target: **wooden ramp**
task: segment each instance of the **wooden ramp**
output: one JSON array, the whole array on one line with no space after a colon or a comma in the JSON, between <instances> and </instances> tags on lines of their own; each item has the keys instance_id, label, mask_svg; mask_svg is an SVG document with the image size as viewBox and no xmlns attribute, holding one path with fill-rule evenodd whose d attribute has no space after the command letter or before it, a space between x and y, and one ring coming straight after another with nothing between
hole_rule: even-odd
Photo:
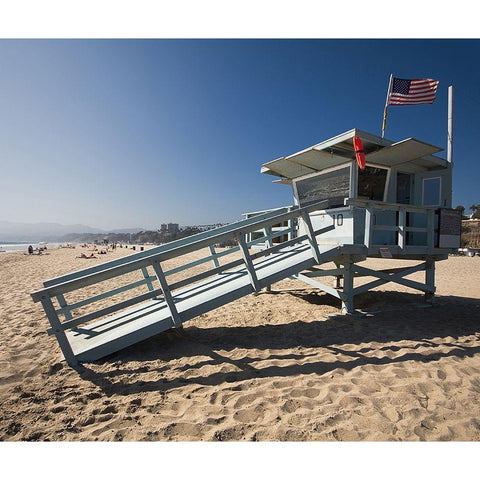
<instances>
[{"instance_id":1,"label":"wooden ramp","mask_svg":"<svg viewBox=\"0 0 480 480\"><path fill-rule=\"evenodd\" d=\"M43 289L30 293L34 302L41 302L51 325L48 333L56 336L65 358L70 365L96 360L171 328L180 328L185 321L268 286L273 283L296 274L315 265L330 261L342 254L344 250L356 246L321 246L321 234L331 229L333 225L317 231L313 230L308 213L325 207L325 202L319 202L302 208L295 206L282 208L148 250L46 281ZM162 262L179 257L201 249L208 249L208 256L165 272ZM183 279L168 283L168 277L180 271L186 271L205 262L212 262L214 267L200 273L192 273ZM107 280L127 278L132 272L141 273L142 278L133 282L127 279L121 286L101 292L101 283ZM117 301L92 312L92 304L126 292L134 294L130 298ZM219 251L215 247L230 239L235 239L239 246ZM298 222L303 222L306 235L296 236ZM239 251L233 260L225 262L227 256ZM138 287L147 287L147 292L138 294ZM79 292L84 292L87 298L78 299ZM88 305L90 310L82 314L82 309ZM77 294L71 299L66 299L72 293ZM250 250L261 245L260 250Z\"/></svg>"},{"instance_id":2,"label":"wooden ramp","mask_svg":"<svg viewBox=\"0 0 480 480\"><path fill-rule=\"evenodd\" d=\"M93 361L169 329L174 328L175 324L165 299L158 299L144 303L139 307L135 307L80 328L75 328L67 332L67 337L77 361L84 362ZM173 297L177 313L182 323L195 317L256 291L249 278L248 268L244 267L226 273L222 273L208 280L177 291ZM316 263L308 246L302 246L275 253L255 264L255 269L260 289L310 267ZM338 255L338 247L321 248L321 259L326 262Z\"/></svg>"}]
</instances>

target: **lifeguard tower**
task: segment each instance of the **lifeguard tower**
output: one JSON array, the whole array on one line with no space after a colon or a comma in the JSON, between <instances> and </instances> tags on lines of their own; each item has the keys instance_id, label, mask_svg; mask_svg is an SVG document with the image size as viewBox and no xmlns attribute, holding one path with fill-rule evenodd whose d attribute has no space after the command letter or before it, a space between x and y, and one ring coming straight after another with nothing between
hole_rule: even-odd
<instances>
[{"instance_id":1,"label":"lifeguard tower","mask_svg":"<svg viewBox=\"0 0 480 480\"><path fill-rule=\"evenodd\" d=\"M338 268L326 270L316 266L304 272L294 276L342 300L342 311L349 313L354 311L354 296L387 282L395 282L425 292L427 299L431 299L435 291L434 279L435 261L446 259L450 250L460 246L461 213L452 209L452 163L435 155L443 149L410 137L397 143L357 129L354 129L291 155L274 160L263 165L260 172L279 177L275 182L292 186L295 205L305 207L319 201L325 201L325 207L311 212L309 216L312 230L324 229L324 233L316 238L319 245L342 245L342 251L334 261ZM416 260L423 262L413 267L376 271L357 265L368 257L377 257ZM363 170L356 163L353 141L354 136L360 138L364 148L366 165ZM354 288L354 276L376 276L376 281ZM425 284L415 282L404 277L421 270L425 270ZM333 288L321 283L318 279L326 276L334 276L336 280ZM308 222L301 222L298 228L299 236L308 232ZM260 212L245 215L249 218Z\"/></svg>"},{"instance_id":2,"label":"lifeguard tower","mask_svg":"<svg viewBox=\"0 0 480 480\"><path fill-rule=\"evenodd\" d=\"M69 365L95 360L171 328L181 328L184 322L243 296L259 291L282 279L295 277L340 299L343 313L354 313L354 296L387 282L395 282L424 292L429 300L435 293L435 261L446 259L450 250L459 246L461 222L460 213L451 209L452 189L452 163L434 155L443 149L412 138L396 142L354 129L294 154L264 164L261 172L279 177L276 182L292 185L294 206L245 214L245 219L228 225L45 281L42 289L31 293L33 300L42 304L51 326L47 333L55 335ZM359 265L369 257L399 258L421 261L415 266L378 271ZM353 144L355 135L362 140L366 158L366 168L358 169ZM165 262L198 251L197 256L174 268L166 269ZM423 269L425 273L425 283L404 278ZM372 276L374 280L356 287L353 279L360 276ZM238 247L222 249L218 245L236 239ZM336 279L332 287L319 280L330 275ZM324 268L332 261L336 268Z\"/></svg>"}]
</instances>

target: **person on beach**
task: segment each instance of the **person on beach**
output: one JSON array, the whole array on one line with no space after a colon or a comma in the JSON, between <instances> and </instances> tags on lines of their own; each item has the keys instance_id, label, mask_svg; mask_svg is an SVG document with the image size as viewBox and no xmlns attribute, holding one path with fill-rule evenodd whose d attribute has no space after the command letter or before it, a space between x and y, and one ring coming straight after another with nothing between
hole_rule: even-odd
<instances>
[{"instance_id":1,"label":"person on beach","mask_svg":"<svg viewBox=\"0 0 480 480\"><path fill-rule=\"evenodd\" d=\"M29 245L28 249L28 253L29 255L33 254L33 246L31 245Z\"/></svg>"},{"instance_id":2,"label":"person on beach","mask_svg":"<svg viewBox=\"0 0 480 480\"><path fill-rule=\"evenodd\" d=\"M86 259L93 258L98 258L93 254L95 253L91 253L91 255L87 256L88 255L84 255L86 254L82 252L80 256L76 257L77 258L82 258Z\"/></svg>"}]
</instances>

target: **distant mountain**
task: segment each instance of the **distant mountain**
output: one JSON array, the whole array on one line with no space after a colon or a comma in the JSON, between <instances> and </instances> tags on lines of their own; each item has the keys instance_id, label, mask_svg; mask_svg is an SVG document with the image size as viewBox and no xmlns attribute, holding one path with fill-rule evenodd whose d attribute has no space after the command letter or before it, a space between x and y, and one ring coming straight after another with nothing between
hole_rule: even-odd
<instances>
[{"instance_id":1,"label":"distant mountain","mask_svg":"<svg viewBox=\"0 0 480 480\"><path fill-rule=\"evenodd\" d=\"M108 233L133 233L131 234L137 233L141 231L145 231L147 229L143 228L122 228L124 229L119 229L109 230Z\"/></svg>"},{"instance_id":2,"label":"distant mountain","mask_svg":"<svg viewBox=\"0 0 480 480\"><path fill-rule=\"evenodd\" d=\"M96 228L81 224L64 225L57 223L50 223L46 222L40 223L23 223L0 221L0 241L8 242L23 241L54 241L68 234L76 233L80 234L85 233L96 233L100 234L117 233L135 233L142 230L141 228L134 228L118 229L110 231L102 229Z\"/></svg>"}]
</instances>

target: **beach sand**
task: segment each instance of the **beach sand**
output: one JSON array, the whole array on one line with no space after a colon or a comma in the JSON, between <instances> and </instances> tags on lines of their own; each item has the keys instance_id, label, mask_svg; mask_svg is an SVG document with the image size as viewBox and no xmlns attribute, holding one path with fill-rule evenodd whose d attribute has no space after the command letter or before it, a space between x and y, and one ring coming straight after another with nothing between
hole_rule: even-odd
<instances>
[{"instance_id":1,"label":"beach sand","mask_svg":"<svg viewBox=\"0 0 480 480\"><path fill-rule=\"evenodd\" d=\"M0 254L0 339L0 440L76 441L219 440L295 441L300 440L344 441L445 440L480 440L480 258L452 257L436 264L437 304L427 309L421 293L391 283L356 298L356 306L365 316L341 315L338 301L298 281L288 280L273 285L273 292L250 295L186 323L183 333L169 331L96 362L73 369L63 363L57 341L44 332L49 326L41 305L32 303L29 293L40 288L44 280L133 252L123 248L89 261L76 258L84 249L50 249L48 255L32 256L10 252ZM417 262L370 260L363 264L395 266ZM408 277L421 280L424 272Z\"/></svg>"}]
</instances>

